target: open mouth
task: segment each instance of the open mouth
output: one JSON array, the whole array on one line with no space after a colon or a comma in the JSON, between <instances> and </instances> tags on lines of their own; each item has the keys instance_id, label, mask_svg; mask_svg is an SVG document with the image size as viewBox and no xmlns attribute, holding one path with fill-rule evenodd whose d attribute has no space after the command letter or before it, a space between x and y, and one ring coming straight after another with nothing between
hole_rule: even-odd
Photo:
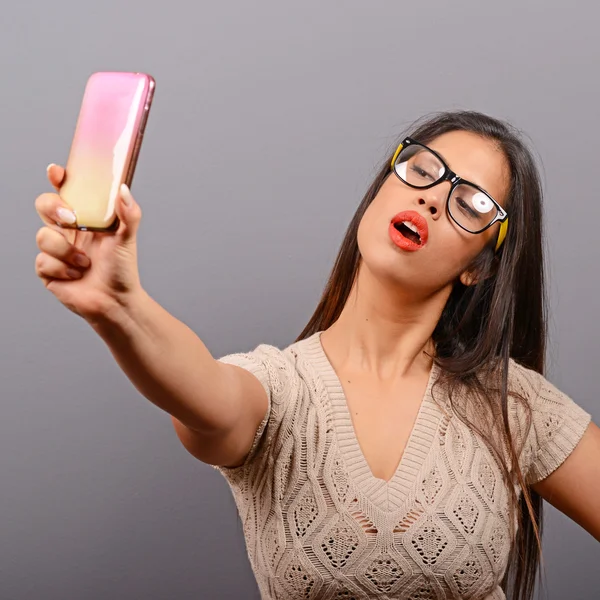
<instances>
[{"instance_id":1,"label":"open mouth","mask_svg":"<svg viewBox=\"0 0 600 600\"><path fill-rule=\"evenodd\" d=\"M411 241L416 244L421 245L422 241L416 226L412 223L407 221L400 221L395 223L394 222L394 227L398 232Z\"/></svg>"},{"instance_id":2,"label":"open mouth","mask_svg":"<svg viewBox=\"0 0 600 600\"><path fill-rule=\"evenodd\" d=\"M397 247L404 251L411 252L423 249L428 242L429 230L427 221L419 212L412 210L408 210L399 213L393 217L389 226L389 234L392 241Z\"/></svg>"}]
</instances>

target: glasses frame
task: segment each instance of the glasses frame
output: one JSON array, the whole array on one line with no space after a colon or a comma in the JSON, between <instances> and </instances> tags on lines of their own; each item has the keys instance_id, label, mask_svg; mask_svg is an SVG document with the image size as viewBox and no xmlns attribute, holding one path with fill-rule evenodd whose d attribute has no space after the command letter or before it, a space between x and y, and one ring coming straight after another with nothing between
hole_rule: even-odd
<instances>
[{"instance_id":1,"label":"glasses frame","mask_svg":"<svg viewBox=\"0 0 600 600\"><path fill-rule=\"evenodd\" d=\"M474 183L462 178L452 171L446 163L438 153L427 146L407 136L401 144L400 143L393 156L391 163L392 170L401 182L415 189L428 189L447 181L451 182L451 187L445 202L445 208L452 220L462 229L472 234L477 235L484 232L496 223L500 221L501 225L495 250L497 251L500 247L505 238L508 226L508 214L502 207L486 190ZM449 200L455 188L461 184L467 184L475 188L490 198L497 210L497 214L493 220L485 227L479 231L475 232L470 231L459 223L453 215L449 207ZM398 172L396 162L401 151L411 145L420 147L432 153L440 162L444 168L444 173L438 180L430 184L423 186L419 186L409 183L402 178Z\"/></svg>"}]
</instances>

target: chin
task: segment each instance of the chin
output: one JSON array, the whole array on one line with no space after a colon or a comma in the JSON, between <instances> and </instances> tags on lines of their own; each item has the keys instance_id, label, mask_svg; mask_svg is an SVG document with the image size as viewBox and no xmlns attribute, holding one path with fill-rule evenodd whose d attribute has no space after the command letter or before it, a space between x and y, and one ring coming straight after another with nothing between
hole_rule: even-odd
<instances>
[{"instance_id":1,"label":"chin","mask_svg":"<svg viewBox=\"0 0 600 600\"><path fill-rule=\"evenodd\" d=\"M365 270L369 275L382 285L396 287L400 290L413 292L419 296L427 296L434 295L453 284L440 271L439 261L426 261L420 260L411 252L408 257L412 260L404 260L403 252L391 244L388 248L365 248L364 253L361 249L361 264L360 268Z\"/></svg>"},{"instance_id":2,"label":"chin","mask_svg":"<svg viewBox=\"0 0 600 600\"><path fill-rule=\"evenodd\" d=\"M413 285L415 275L414 270L401 262L393 251L388 253L379 253L374 256L361 254L361 268L365 269L370 275L379 281L401 285L408 285L412 279Z\"/></svg>"}]
</instances>

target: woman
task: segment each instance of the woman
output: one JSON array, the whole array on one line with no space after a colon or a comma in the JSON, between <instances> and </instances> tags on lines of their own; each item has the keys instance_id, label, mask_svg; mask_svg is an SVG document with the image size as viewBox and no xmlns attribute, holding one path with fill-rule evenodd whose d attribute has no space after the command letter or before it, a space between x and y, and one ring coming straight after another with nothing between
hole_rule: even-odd
<instances>
[{"instance_id":1,"label":"woman","mask_svg":"<svg viewBox=\"0 0 600 600\"><path fill-rule=\"evenodd\" d=\"M600 431L588 413L543 378L545 339L540 183L534 161L516 133L506 124L472 111L439 114L416 125L383 165L352 220L320 304L299 339L283 350L264 344L250 352L214 359L196 335L153 301L144 291L138 275L135 239L141 212L125 186L117 209L121 223L116 235L75 232L59 227L75 219L56 193L39 196L36 209L46 224L38 234L37 274L60 301L91 324L139 391L172 416L175 429L185 448L200 460L216 466L231 485L243 524L249 555L263 598L476 598L499 599L512 589L516 598L531 598L540 555L542 498L548 499L600 541ZM50 182L57 188L65 172L53 164L48 170Z\"/></svg>"}]
</instances>

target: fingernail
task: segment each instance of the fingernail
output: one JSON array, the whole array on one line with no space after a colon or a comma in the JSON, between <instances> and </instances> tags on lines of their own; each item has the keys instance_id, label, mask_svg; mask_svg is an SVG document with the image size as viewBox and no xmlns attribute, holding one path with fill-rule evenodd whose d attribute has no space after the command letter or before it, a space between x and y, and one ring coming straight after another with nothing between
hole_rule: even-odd
<instances>
[{"instance_id":1,"label":"fingernail","mask_svg":"<svg viewBox=\"0 0 600 600\"><path fill-rule=\"evenodd\" d=\"M47 173L49 173L50 169L54 166L56 165L54 163L50 163L47 167Z\"/></svg>"},{"instance_id":2,"label":"fingernail","mask_svg":"<svg viewBox=\"0 0 600 600\"><path fill-rule=\"evenodd\" d=\"M76 217L73 212L62 207L57 208L57 213L59 220L65 223L70 224L74 224L76 221Z\"/></svg>"},{"instance_id":3,"label":"fingernail","mask_svg":"<svg viewBox=\"0 0 600 600\"><path fill-rule=\"evenodd\" d=\"M66 272L69 277L73 279L78 279L82 277L82 273L79 271L75 269L69 268Z\"/></svg>"},{"instance_id":4,"label":"fingernail","mask_svg":"<svg viewBox=\"0 0 600 600\"><path fill-rule=\"evenodd\" d=\"M127 185L123 183L120 187L120 190L121 196L125 205L129 207L133 204L133 199L130 191Z\"/></svg>"},{"instance_id":5,"label":"fingernail","mask_svg":"<svg viewBox=\"0 0 600 600\"><path fill-rule=\"evenodd\" d=\"M74 255L74 261L77 265L81 267L86 268L90 265L90 259L85 255L78 253Z\"/></svg>"}]
</instances>

